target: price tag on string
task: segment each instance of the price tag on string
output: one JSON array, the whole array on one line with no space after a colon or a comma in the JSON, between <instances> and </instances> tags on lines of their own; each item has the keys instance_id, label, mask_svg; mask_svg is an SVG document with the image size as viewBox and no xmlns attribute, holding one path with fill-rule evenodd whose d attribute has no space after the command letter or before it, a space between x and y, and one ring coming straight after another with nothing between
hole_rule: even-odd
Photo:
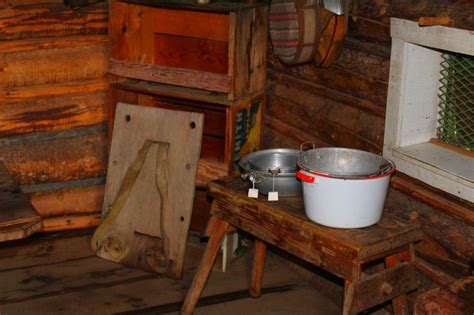
<instances>
[{"instance_id":1,"label":"price tag on string","mask_svg":"<svg viewBox=\"0 0 474 315\"><path fill-rule=\"evenodd\" d=\"M249 178L252 183L252 189L251 187L248 191L248 197L253 198L258 198L258 193L259 193L258 189L255 188L255 183L257 180L257 176L253 174L251 174L250 173Z\"/></svg>"},{"instance_id":2,"label":"price tag on string","mask_svg":"<svg viewBox=\"0 0 474 315\"><path fill-rule=\"evenodd\" d=\"M278 193L279 192L275 191L275 177L281 171L279 167L272 167L267 170L272 174L272 191L268 193L268 201L278 201Z\"/></svg>"},{"instance_id":3,"label":"price tag on string","mask_svg":"<svg viewBox=\"0 0 474 315\"><path fill-rule=\"evenodd\" d=\"M274 191L273 192L269 192L268 195L268 201L278 201L278 192Z\"/></svg>"},{"instance_id":4,"label":"price tag on string","mask_svg":"<svg viewBox=\"0 0 474 315\"><path fill-rule=\"evenodd\" d=\"M248 197L253 198L258 198L258 189L250 188L248 191Z\"/></svg>"}]
</instances>

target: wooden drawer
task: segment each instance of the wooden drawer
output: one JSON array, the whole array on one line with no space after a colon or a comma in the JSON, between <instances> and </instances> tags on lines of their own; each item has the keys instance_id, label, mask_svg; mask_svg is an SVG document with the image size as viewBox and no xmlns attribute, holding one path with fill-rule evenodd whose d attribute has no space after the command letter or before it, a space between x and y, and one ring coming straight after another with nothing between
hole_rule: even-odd
<instances>
[{"instance_id":1,"label":"wooden drawer","mask_svg":"<svg viewBox=\"0 0 474 315\"><path fill-rule=\"evenodd\" d=\"M231 6L217 10L211 10L207 7L208 12L200 11L205 8L177 9L141 5L139 4L113 1L110 6L110 61L109 70L111 74L121 77L167 84L215 92L225 96L230 100L263 92L265 87L266 61L267 21L268 7L263 4Z\"/></svg>"}]
</instances>

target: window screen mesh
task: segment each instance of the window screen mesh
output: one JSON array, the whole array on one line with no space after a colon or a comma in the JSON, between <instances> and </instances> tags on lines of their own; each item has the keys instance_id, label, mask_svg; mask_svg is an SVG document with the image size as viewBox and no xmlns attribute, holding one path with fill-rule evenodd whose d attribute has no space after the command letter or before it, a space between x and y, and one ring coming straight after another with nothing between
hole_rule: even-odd
<instances>
[{"instance_id":1,"label":"window screen mesh","mask_svg":"<svg viewBox=\"0 0 474 315\"><path fill-rule=\"evenodd\" d=\"M438 139L444 142L467 150L474 151L474 56L451 53L443 53L441 65L442 66L439 93L439 103L437 135Z\"/></svg>"}]
</instances>

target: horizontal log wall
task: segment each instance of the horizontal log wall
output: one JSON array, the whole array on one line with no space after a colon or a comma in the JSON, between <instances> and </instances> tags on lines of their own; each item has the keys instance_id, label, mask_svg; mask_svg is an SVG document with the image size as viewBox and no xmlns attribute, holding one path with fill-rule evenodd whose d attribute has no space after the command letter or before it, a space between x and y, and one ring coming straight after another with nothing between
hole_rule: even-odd
<instances>
[{"instance_id":1,"label":"horizontal log wall","mask_svg":"<svg viewBox=\"0 0 474 315\"><path fill-rule=\"evenodd\" d=\"M107 27L108 15L107 4L101 3L72 9L65 6L62 1L22 0L2 0L0 6L0 160L4 163L16 182L27 192L44 221L44 231L84 227L97 224L102 205L104 178L107 164L106 147L107 93L108 85L107 78L108 42Z\"/></svg>"},{"instance_id":2,"label":"horizontal log wall","mask_svg":"<svg viewBox=\"0 0 474 315\"><path fill-rule=\"evenodd\" d=\"M421 1L353 0L350 9L348 32L341 55L333 65L327 68L318 68L312 63L289 67L285 66L273 55L269 46L267 86L268 102L265 119L264 144L265 148L282 147L298 148L303 141L312 140L318 146L340 146L356 148L378 153L382 152L390 61L390 17L395 17L416 20L422 16L450 16L454 26L474 31L474 6L467 1L425 0ZM399 173L392 181L394 188L401 190L422 201L413 205L401 205L401 214L421 225L427 238L417 246L417 254L420 258L418 267L435 282L441 284L448 279L458 278L471 274L474 260L474 245L473 206L420 183Z\"/></svg>"}]
</instances>

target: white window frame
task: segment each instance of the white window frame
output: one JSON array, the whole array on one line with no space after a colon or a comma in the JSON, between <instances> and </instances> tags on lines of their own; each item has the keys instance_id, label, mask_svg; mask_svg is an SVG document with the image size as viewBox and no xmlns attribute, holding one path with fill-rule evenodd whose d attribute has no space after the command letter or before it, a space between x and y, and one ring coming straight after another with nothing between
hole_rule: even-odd
<instances>
[{"instance_id":1,"label":"white window frame","mask_svg":"<svg viewBox=\"0 0 474 315\"><path fill-rule=\"evenodd\" d=\"M441 54L439 49L452 52L474 55L474 31L439 26L419 27L416 22L392 18L391 23L392 46L384 141L383 155L395 162L399 171L470 202L474 202L474 158L429 142L431 138L436 138L439 99L438 94L439 87Z\"/></svg>"}]
</instances>

